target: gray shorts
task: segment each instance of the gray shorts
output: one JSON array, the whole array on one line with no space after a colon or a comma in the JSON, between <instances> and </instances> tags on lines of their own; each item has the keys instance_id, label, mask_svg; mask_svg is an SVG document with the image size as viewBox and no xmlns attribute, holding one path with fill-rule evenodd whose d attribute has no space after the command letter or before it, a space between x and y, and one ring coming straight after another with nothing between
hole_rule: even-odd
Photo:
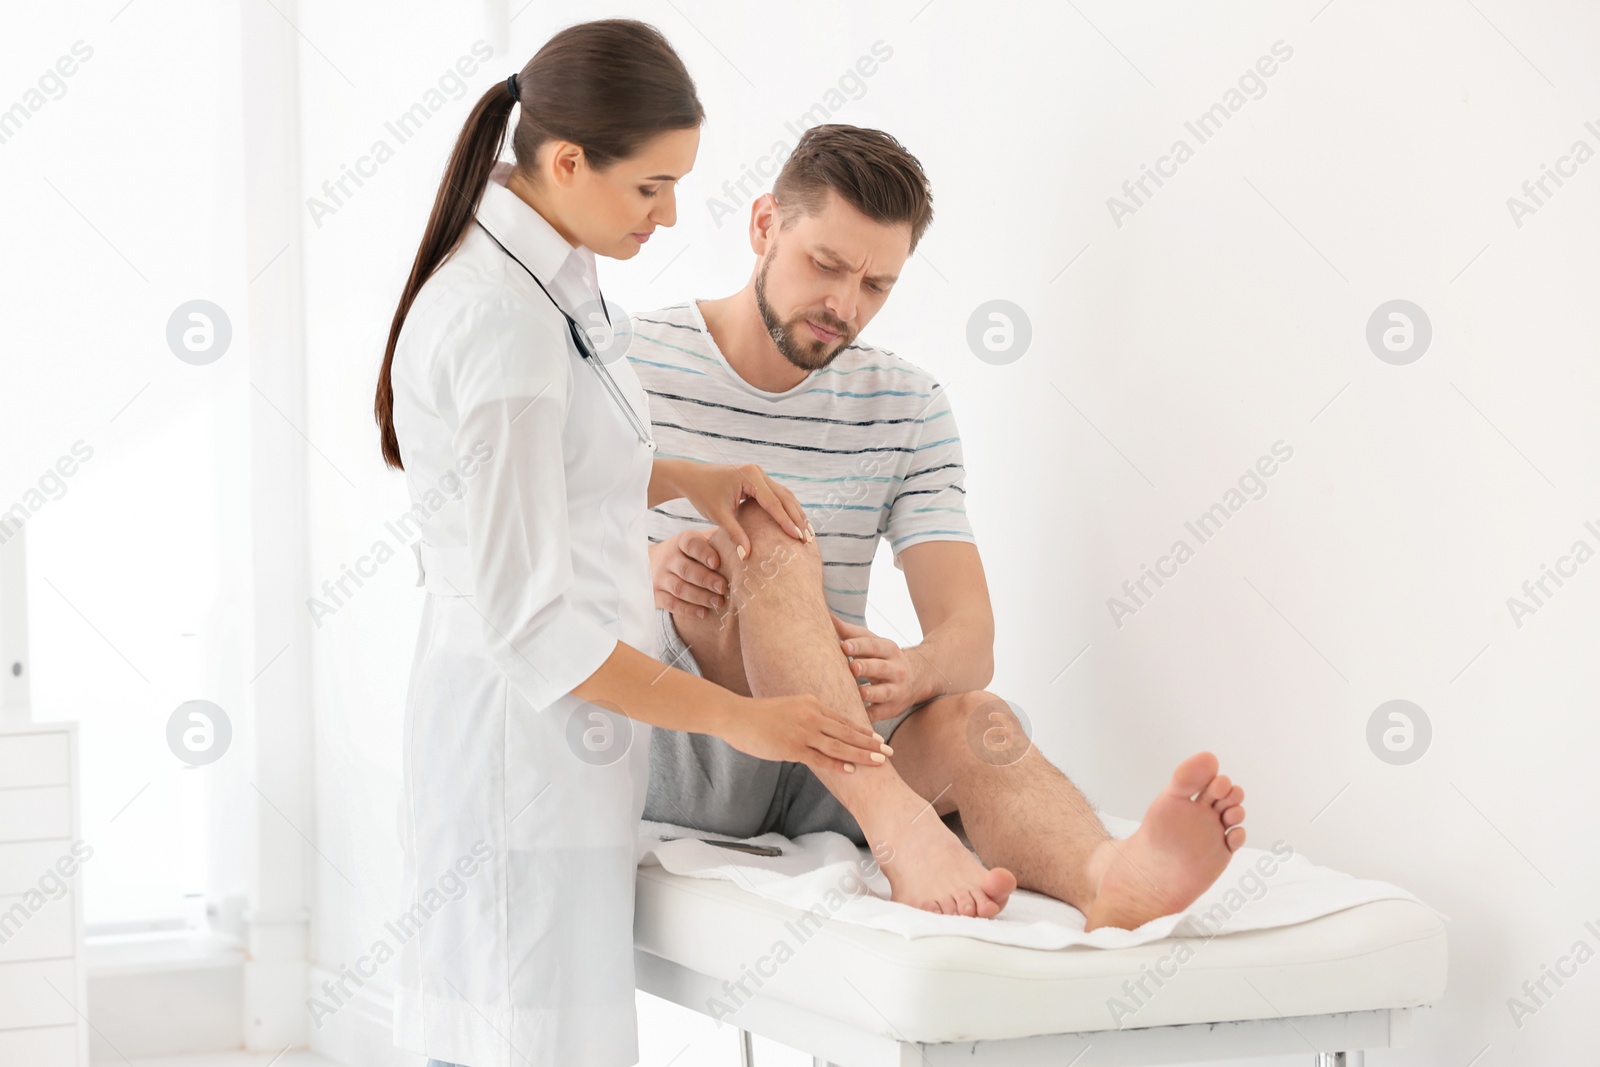
<instances>
[{"instance_id":1,"label":"gray shorts","mask_svg":"<svg viewBox=\"0 0 1600 1067\"><path fill-rule=\"evenodd\" d=\"M715 736L654 728L651 733L650 782L643 818L737 838L748 838L775 831L789 838L822 831L840 832L859 846L868 844L855 818L804 763L768 761L743 753ZM657 609L659 660L696 675L702 673L676 630L670 611ZM902 722L923 705L915 705L899 715L872 725L888 741Z\"/></svg>"}]
</instances>

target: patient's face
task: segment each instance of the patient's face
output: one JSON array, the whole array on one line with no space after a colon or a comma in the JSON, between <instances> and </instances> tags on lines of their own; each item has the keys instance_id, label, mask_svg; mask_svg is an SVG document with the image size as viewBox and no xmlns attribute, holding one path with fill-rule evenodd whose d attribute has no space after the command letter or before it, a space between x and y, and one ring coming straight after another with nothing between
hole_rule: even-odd
<instances>
[{"instance_id":1,"label":"patient's face","mask_svg":"<svg viewBox=\"0 0 1600 1067\"><path fill-rule=\"evenodd\" d=\"M827 366L866 326L883 305L909 254L909 231L907 226L875 222L839 197L831 194L823 210L813 216L798 213L786 227L774 221L764 238L766 245L755 283L756 301L765 325L779 351L795 366L808 371Z\"/></svg>"}]
</instances>

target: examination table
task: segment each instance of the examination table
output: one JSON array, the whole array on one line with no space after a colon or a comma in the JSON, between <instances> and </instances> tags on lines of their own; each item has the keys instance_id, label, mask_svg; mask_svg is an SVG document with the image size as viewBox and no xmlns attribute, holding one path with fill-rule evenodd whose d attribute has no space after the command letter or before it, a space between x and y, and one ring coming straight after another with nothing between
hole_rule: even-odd
<instances>
[{"instance_id":1,"label":"examination table","mask_svg":"<svg viewBox=\"0 0 1600 1067\"><path fill-rule=\"evenodd\" d=\"M1305 1053L1322 1067L1363 1063L1363 1049L1410 1045L1414 1009L1436 1002L1444 992L1447 958L1444 922L1417 899L1375 899L1290 925L1197 937L1173 936L1115 949L1077 945L1045 950L958 936L913 936L808 913L730 881L682 875L647 862L639 867L636 886L635 951L637 988L739 1028L743 1067L752 1064L751 1033L812 1055L818 1067L1126 1067Z\"/></svg>"}]
</instances>

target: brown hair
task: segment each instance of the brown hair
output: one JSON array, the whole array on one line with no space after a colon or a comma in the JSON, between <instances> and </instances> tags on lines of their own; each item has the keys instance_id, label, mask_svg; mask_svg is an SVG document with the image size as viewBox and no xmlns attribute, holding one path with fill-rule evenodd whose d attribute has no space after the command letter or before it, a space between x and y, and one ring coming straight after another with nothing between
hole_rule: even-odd
<instances>
[{"instance_id":1,"label":"brown hair","mask_svg":"<svg viewBox=\"0 0 1600 1067\"><path fill-rule=\"evenodd\" d=\"M914 250L933 218L931 187L920 163L898 140L883 131L840 124L826 124L808 129L787 159L774 184L773 193L782 211L784 229L801 213L812 216L823 210L829 191L836 193L865 215L881 222L908 226L910 248Z\"/></svg>"},{"instance_id":2,"label":"brown hair","mask_svg":"<svg viewBox=\"0 0 1600 1067\"><path fill-rule=\"evenodd\" d=\"M420 289L458 245L474 214L504 143L514 103L523 106L511 138L518 171L532 168L538 149L549 140L565 140L581 146L589 166L602 170L635 153L650 138L664 131L698 127L706 117L690 76L676 52L656 28L634 20L610 19L572 25L553 36L516 76L517 98L503 80L488 89L474 106L452 150L424 234L393 318L376 391L374 414L380 429L382 456L389 467L404 468L393 420L392 362L403 323Z\"/></svg>"}]
</instances>

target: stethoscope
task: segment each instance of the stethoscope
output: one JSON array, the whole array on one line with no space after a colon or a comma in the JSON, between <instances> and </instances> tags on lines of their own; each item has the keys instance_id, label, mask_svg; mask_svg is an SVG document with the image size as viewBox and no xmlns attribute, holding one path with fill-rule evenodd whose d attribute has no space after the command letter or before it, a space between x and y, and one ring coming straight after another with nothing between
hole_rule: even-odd
<instances>
[{"instance_id":1,"label":"stethoscope","mask_svg":"<svg viewBox=\"0 0 1600 1067\"><path fill-rule=\"evenodd\" d=\"M623 412L641 442L652 452L657 447L648 427L636 412L606 368L603 361L590 349L587 336L577 322L555 300L534 272L498 240L491 231L478 220L473 220L506 255L524 269L565 320L574 343L582 358L595 372L619 409ZM600 299L601 308L606 317L608 327L612 324L602 295Z\"/></svg>"}]
</instances>

